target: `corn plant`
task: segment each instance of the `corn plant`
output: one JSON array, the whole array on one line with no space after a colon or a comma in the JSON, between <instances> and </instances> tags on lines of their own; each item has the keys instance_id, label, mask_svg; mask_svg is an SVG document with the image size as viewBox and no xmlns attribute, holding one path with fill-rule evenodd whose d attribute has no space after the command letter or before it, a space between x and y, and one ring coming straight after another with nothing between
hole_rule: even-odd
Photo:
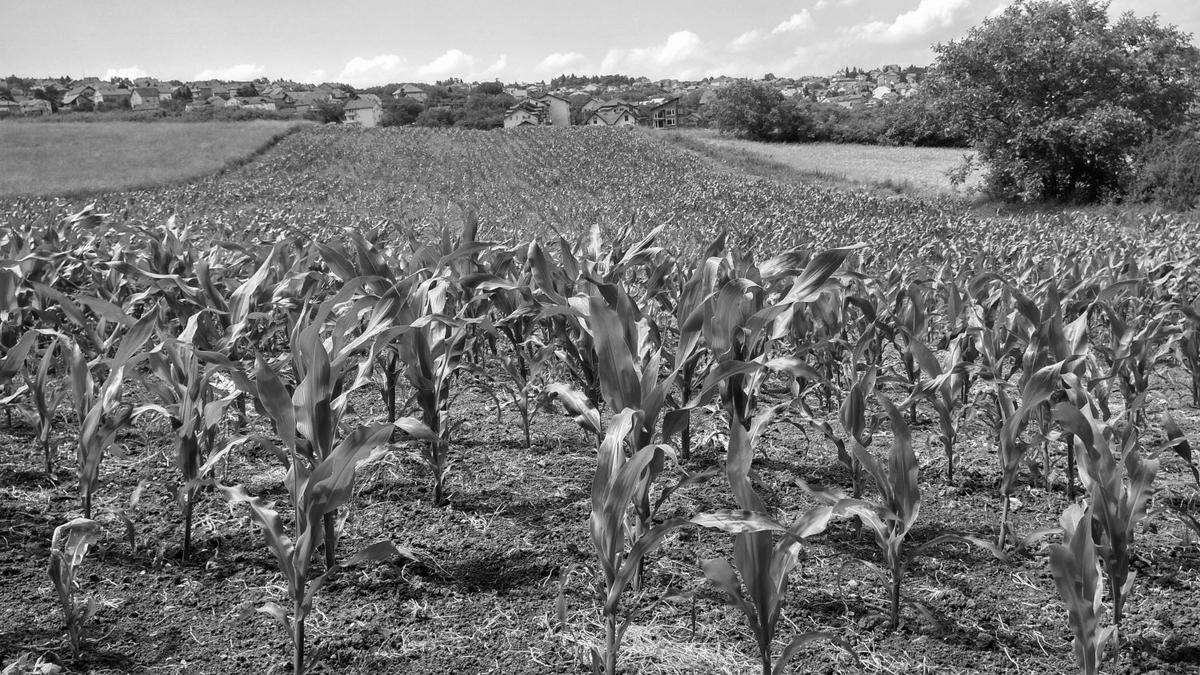
<instances>
[{"instance_id":1,"label":"corn plant","mask_svg":"<svg viewBox=\"0 0 1200 675\"><path fill-rule=\"evenodd\" d=\"M947 461L947 482L953 483L954 449L958 433L958 423L955 412L965 396L961 390L966 386L962 342L958 339L951 340L946 358L941 363L923 342L917 339L910 339L907 346L917 366L930 379L923 379L916 384L910 397L901 407L914 404L916 400L926 400L934 409L939 419L940 438Z\"/></svg>"},{"instance_id":2,"label":"corn plant","mask_svg":"<svg viewBox=\"0 0 1200 675\"><path fill-rule=\"evenodd\" d=\"M142 378L144 386L159 399L159 403L142 405L134 413L135 417L149 411L157 412L170 422L174 436L175 455L181 482L177 489L177 498L183 513L182 560L190 559L193 512L196 499L209 471L229 447L221 451L216 450L218 428L227 408L239 394L235 392L223 397L215 397L211 383L213 376L223 368L203 364L192 341L196 332L198 315L194 315L179 338L161 336L161 343L147 354L149 367L156 379Z\"/></svg>"},{"instance_id":3,"label":"corn plant","mask_svg":"<svg viewBox=\"0 0 1200 675\"><path fill-rule=\"evenodd\" d=\"M402 329L397 338L398 352L405 367L404 373L414 391L414 397L421 411L421 419L405 418L396 422L397 427L423 440L422 454L433 475L433 502L438 505L445 504L444 484L448 469L451 436L461 421L451 418L452 386L461 376L474 374L486 379L481 367L466 360L475 336L472 328L482 320L453 315L454 307L447 297L450 279L440 274L414 286L400 314Z\"/></svg>"},{"instance_id":4,"label":"corn plant","mask_svg":"<svg viewBox=\"0 0 1200 675\"><path fill-rule=\"evenodd\" d=\"M279 454L289 471L288 486L298 504L301 498L302 478L329 462L342 447L356 447L351 438L362 444L364 436L373 441L377 433L386 433L385 439L390 438L393 427L390 423L373 427L369 435L362 428L339 442L340 423L346 408L348 395L364 382L358 381L347 387L345 371L347 361L343 358L332 358L322 341L317 322L296 336L298 356L293 359L301 378L290 392L282 379L260 355L256 360L255 377L248 395L252 395L274 424L275 432L284 445L284 453ZM326 566L331 568L335 565L337 540L336 513L339 503L322 512L323 526L310 526L323 538ZM373 450L382 443L376 443L366 450ZM340 465L332 464L330 470Z\"/></svg>"},{"instance_id":5,"label":"corn plant","mask_svg":"<svg viewBox=\"0 0 1200 675\"><path fill-rule=\"evenodd\" d=\"M1171 448L1187 465L1199 490L1200 488L1200 469L1194 456L1191 445L1188 439L1168 411L1164 416L1163 429L1167 437L1167 447Z\"/></svg>"},{"instance_id":6,"label":"corn plant","mask_svg":"<svg viewBox=\"0 0 1200 675\"><path fill-rule=\"evenodd\" d=\"M292 646L292 673L307 673L315 659L306 660L305 622L318 591L343 568L367 562L379 562L400 554L412 558L412 553L398 548L388 540L367 547L340 563L335 563L313 578L311 564L316 545L323 537L323 517L342 506L349 500L357 467L368 459L373 450L386 442L391 430L390 424L371 431L363 429L351 435L339 445L337 452L302 479L294 474L295 520L292 536L288 534L278 513L256 497L251 497L239 486L219 488L231 504L246 503L250 509L252 518L262 528L267 545L275 557L288 586L288 596L291 601L291 612L274 602L265 603L259 610L276 619L288 633Z\"/></svg>"},{"instance_id":7,"label":"corn plant","mask_svg":"<svg viewBox=\"0 0 1200 675\"><path fill-rule=\"evenodd\" d=\"M127 368L132 365L137 354L153 332L157 324L157 312L151 310L124 332L115 356L110 360L106 360L109 370L102 384L97 388L90 367L77 343L72 344L70 359L70 376L75 410L79 426L77 447L79 484L84 517L91 518L93 494L99 483L99 470L104 455L114 444L117 433L132 422L133 406L122 402L122 388Z\"/></svg>"},{"instance_id":8,"label":"corn plant","mask_svg":"<svg viewBox=\"0 0 1200 675\"><path fill-rule=\"evenodd\" d=\"M7 426L11 428L12 420L11 405L27 391L28 385L14 386L18 376L25 371L25 361L36 344L39 332L35 330L28 330L9 348L3 359L0 359L0 407L4 407L7 418Z\"/></svg>"},{"instance_id":9,"label":"corn plant","mask_svg":"<svg viewBox=\"0 0 1200 675\"><path fill-rule=\"evenodd\" d=\"M680 428L680 444L681 458L686 461L690 458L692 441L691 410L687 405L703 380L705 359L707 351L702 343L704 319L708 301L721 279L723 266L721 255L725 252L727 235L724 231L712 242L698 259L690 276L682 283L679 297L675 307L676 327L679 333L675 350L673 367L680 395L681 404L667 414L666 425L671 428Z\"/></svg>"},{"instance_id":10,"label":"corn plant","mask_svg":"<svg viewBox=\"0 0 1200 675\"><path fill-rule=\"evenodd\" d=\"M56 591L65 620L69 642L74 656L78 658L82 644L84 626L99 610L95 595L80 600L77 596L79 587L78 573L89 547L97 542L101 534L100 524L87 518L77 518L55 528L52 539L48 572Z\"/></svg>"},{"instance_id":11,"label":"corn plant","mask_svg":"<svg viewBox=\"0 0 1200 675\"><path fill-rule=\"evenodd\" d=\"M1158 460L1140 458L1135 428L1128 427L1119 431L1095 419L1089 407L1082 409L1065 402L1054 407L1054 417L1075 439L1080 479L1092 499L1092 512L1098 527L1100 557L1104 560L1104 570L1112 587L1114 625L1119 626L1123 616L1123 607L1135 581L1137 572L1130 570L1131 552L1137 525L1146 515L1149 501L1154 493L1152 484L1158 468ZM1124 461L1118 461L1110 444L1117 444Z\"/></svg>"},{"instance_id":12,"label":"corn plant","mask_svg":"<svg viewBox=\"0 0 1200 675\"><path fill-rule=\"evenodd\" d=\"M749 529L736 535L734 541L734 566L721 557L704 561L702 567L706 577L718 585L725 593L730 603L741 611L755 638L759 651L763 675L786 673L787 665L800 648L817 640L833 640L853 655L848 645L836 635L826 632L807 632L794 637L784 648L777 659L773 658L772 647L777 634L788 589L789 575L799 565L799 554L805 539L823 531L832 515L833 509L829 506L819 506L810 511L789 527L769 527L769 519L762 519L761 529ZM778 542L774 541L773 530L781 530L783 535Z\"/></svg>"},{"instance_id":13,"label":"corn plant","mask_svg":"<svg viewBox=\"0 0 1200 675\"><path fill-rule=\"evenodd\" d=\"M44 349L33 377L26 376L36 417L38 442L43 454L47 476L53 475L54 459L57 450L51 443L51 435L54 427L56 414L59 406L68 394L68 388L64 383L52 381L50 371L62 346L61 337L50 342Z\"/></svg>"},{"instance_id":14,"label":"corn plant","mask_svg":"<svg viewBox=\"0 0 1200 675\"><path fill-rule=\"evenodd\" d=\"M618 626L619 601L621 593L638 574L642 558L655 547L668 532L683 523L671 520L632 535L627 523L629 507L637 495L644 491L645 477L652 464L662 464L673 451L665 445L630 446L633 452L627 459L624 448L625 444L638 437L637 428L643 424L640 411L625 409L614 415L607 426L605 436L599 448L597 469L592 482L590 528L591 540L596 552L604 578L604 594L605 640L603 653L593 650L593 667L601 666L605 675L616 675L620 639L628 623Z\"/></svg>"},{"instance_id":15,"label":"corn plant","mask_svg":"<svg viewBox=\"0 0 1200 675\"><path fill-rule=\"evenodd\" d=\"M1101 627L1105 611L1103 600L1104 585L1098 553L1093 534L1093 511L1073 503L1062 515L1060 522L1064 533L1063 544L1050 545L1049 562L1058 592L1067 608L1069 623L1074 636L1074 650L1081 675L1095 675L1099 673L1106 645L1115 637L1117 626Z\"/></svg>"},{"instance_id":16,"label":"corn plant","mask_svg":"<svg viewBox=\"0 0 1200 675\"><path fill-rule=\"evenodd\" d=\"M947 543L963 543L977 545L997 553L995 548L980 539L946 532L909 549L908 535L919 515L921 503L918 482L918 467L911 441L911 434L900 410L884 395L877 396L891 422L893 442L887 469L860 445L854 445L853 450L879 490L879 502L850 498L838 498L836 493L818 496L833 504L835 515L856 515L871 530L888 569L882 576L890 582L890 627L893 631L898 627L904 575L911 560L934 547Z\"/></svg>"}]
</instances>

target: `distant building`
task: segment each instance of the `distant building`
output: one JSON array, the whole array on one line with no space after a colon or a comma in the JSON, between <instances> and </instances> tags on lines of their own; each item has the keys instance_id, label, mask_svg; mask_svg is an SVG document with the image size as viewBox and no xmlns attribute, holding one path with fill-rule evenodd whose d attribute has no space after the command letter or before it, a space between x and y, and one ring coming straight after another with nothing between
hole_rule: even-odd
<instances>
[{"instance_id":1,"label":"distant building","mask_svg":"<svg viewBox=\"0 0 1200 675\"><path fill-rule=\"evenodd\" d=\"M568 100L559 96L551 94L545 94L538 97L524 99L508 109L505 116L504 127L511 128L522 126L570 126L570 104Z\"/></svg>"},{"instance_id":2,"label":"distant building","mask_svg":"<svg viewBox=\"0 0 1200 675\"><path fill-rule=\"evenodd\" d=\"M377 127L382 122L383 110L382 103L378 96L371 94L365 94L344 104L345 115L344 124L369 128Z\"/></svg>"},{"instance_id":3,"label":"distant building","mask_svg":"<svg viewBox=\"0 0 1200 675\"><path fill-rule=\"evenodd\" d=\"M641 116L637 108L631 104L620 100L611 100L594 110L584 124L588 126L635 126L639 124Z\"/></svg>"},{"instance_id":4,"label":"distant building","mask_svg":"<svg viewBox=\"0 0 1200 675\"><path fill-rule=\"evenodd\" d=\"M668 100L648 106L645 111L644 119L649 127L656 129L673 129L679 127L679 98L673 98Z\"/></svg>"},{"instance_id":5,"label":"distant building","mask_svg":"<svg viewBox=\"0 0 1200 675\"><path fill-rule=\"evenodd\" d=\"M393 98L398 99L405 99L423 103L428 99L428 94L421 88L413 84L404 84L392 93Z\"/></svg>"},{"instance_id":6,"label":"distant building","mask_svg":"<svg viewBox=\"0 0 1200 675\"><path fill-rule=\"evenodd\" d=\"M160 93L158 89L153 87L137 87L132 90L130 98L131 107L138 108L151 105L158 106L160 102Z\"/></svg>"}]
</instances>

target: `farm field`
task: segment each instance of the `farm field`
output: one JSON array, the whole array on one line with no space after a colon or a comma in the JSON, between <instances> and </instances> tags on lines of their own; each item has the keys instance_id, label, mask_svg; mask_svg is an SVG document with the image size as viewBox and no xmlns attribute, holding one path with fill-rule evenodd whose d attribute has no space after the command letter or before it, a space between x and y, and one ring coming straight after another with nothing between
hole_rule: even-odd
<instances>
[{"instance_id":1,"label":"farm field","mask_svg":"<svg viewBox=\"0 0 1200 675\"><path fill-rule=\"evenodd\" d=\"M0 195L55 195L117 190L191 180L250 158L295 128L298 123L267 121L248 123L152 123L100 122L8 123L0 125Z\"/></svg>"},{"instance_id":2,"label":"farm field","mask_svg":"<svg viewBox=\"0 0 1200 675\"><path fill-rule=\"evenodd\" d=\"M311 673L579 673L598 667L632 673L764 673L759 640L731 596L752 613L771 662L786 655L788 673L1077 673L1072 645L1098 636L1073 629L1055 577L1094 591L1071 606L1083 614L1098 596L1108 627L1120 594L1121 629L1105 655L1103 673L1193 673L1200 664L1200 479L1191 450L1200 431L1200 309L1197 305L1198 222L1187 215L1064 213L984 218L949 198L881 197L748 175L644 133L582 128L484 132L314 127L289 135L251 162L192 182L73 197L0 197L0 666L33 673L40 660L73 673L293 673L296 615ZM91 547L72 559L67 531L52 548L54 529L87 514L75 531ZM46 570L79 567L64 603ZM75 655L63 609L81 618Z\"/></svg>"},{"instance_id":3,"label":"farm field","mask_svg":"<svg viewBox=\"0 0 1200 675\"><path fill-rule=\"evenodd\" d=\"M883 188L930 197L967 194L981 183L981 174L977 171L969 175L964 185L956 186L949 181L948 172L958 169L969 150L946 148L819 143L789 144L757 142L724 137L713 131L697 129L677 132L679 144L738 162L757 160L786 167L813 181L839 186Z\"/></svg>"}]
</instances>

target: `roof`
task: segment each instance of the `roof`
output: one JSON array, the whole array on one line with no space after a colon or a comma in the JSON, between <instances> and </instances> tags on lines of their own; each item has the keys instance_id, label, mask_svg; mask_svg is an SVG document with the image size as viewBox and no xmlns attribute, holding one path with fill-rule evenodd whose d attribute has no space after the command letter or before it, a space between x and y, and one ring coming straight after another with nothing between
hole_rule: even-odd
<instances>
[{"instance_id":1,"label":"roof","mask_svg":"<svg viewBox=\"0 0 1200 675\"><path fill-rule=\"evenodd\" d=\"M136 93L143 98L150 96L155 97L160 97L160 92L157 88L149 87L138 87L134 89L132 93Z\"/></svg>"},{"instance_id":2,"label":"roof","mask_svg":"<svg viewBox=\"0 0 1200 675\"><path fill-rule=\"evenodd\" d=\"M377 98L375 101L365 97L361 97L347 102L344 106L344 110L370 109L381 105Z\"/></svg>"}]
</instances>

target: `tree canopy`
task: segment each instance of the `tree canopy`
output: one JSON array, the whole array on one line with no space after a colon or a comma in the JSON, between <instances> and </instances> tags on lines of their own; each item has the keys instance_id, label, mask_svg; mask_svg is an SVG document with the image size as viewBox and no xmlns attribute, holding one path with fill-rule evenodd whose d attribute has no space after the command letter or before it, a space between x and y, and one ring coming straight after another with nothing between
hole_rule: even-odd
<instances>
[{"instance_id":1,"label":"tree canopy","mask_svg":"<svg viewBox=\"0 0 1200 675\"><path fill-rule=\"evenodd\" d=\"M1089 201L1119 193L1133 166L1130 156L1156 134L1182 123L1196 94L1198 55L1189 35L1170 25L1160 25L1157 16L1137 17L1128 12L1110 23L1107 1L1020 1L972 30L964 39L935 47L936 60L926 87L941 114L971 137L988 171L988 186L995 196L1028 201L1047 198Z\"/></svg>"}]
</instances>

